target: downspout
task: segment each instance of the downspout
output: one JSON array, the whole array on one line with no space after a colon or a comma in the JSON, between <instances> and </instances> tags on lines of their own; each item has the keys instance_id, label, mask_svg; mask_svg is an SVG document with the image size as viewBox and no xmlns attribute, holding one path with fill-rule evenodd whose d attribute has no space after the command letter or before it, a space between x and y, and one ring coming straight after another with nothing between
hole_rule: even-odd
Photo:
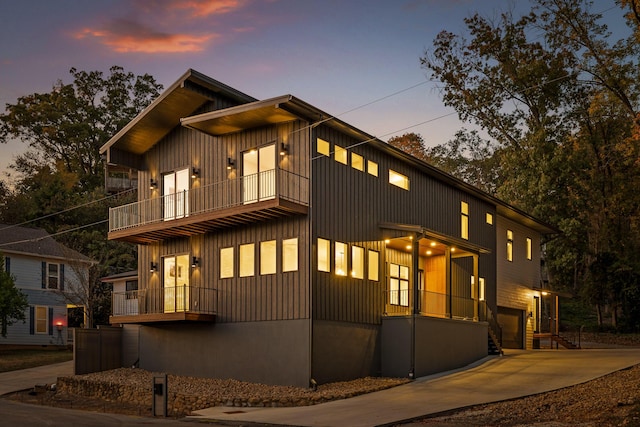
<instances>
[{"instance_id":1,"label":"downspout","mask_svg":"<svg viewBox=\"0 0 640 427\"><path fill-rule=\"evenodd\" d=\"M308 224L308 273L309 295L308 303L309 305L309 322L308 327L309 345L308 349L309 377L309 386L314 389L316 384L313 375L313 316L314 296L313 292L314 286L313 280L314 274L313 263L314 265L313 256L314 237L313 234L313 204L312 202L314 194L312 176L313 178L313 167L312 154L314 143L313 139L315 126L309 126L309 130L308 135L309 139L308 144L309 154L307 157L309 163L307 170L309 171L308 182L308 201L309 205Z\"/></svg>"}]
</instances>

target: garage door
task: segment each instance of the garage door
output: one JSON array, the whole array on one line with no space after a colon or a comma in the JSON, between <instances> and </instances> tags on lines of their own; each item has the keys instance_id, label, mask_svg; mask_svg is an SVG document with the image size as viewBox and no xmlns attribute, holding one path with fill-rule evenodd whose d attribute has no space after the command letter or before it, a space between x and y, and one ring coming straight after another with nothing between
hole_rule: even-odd
<instances>
[{"instance_id":1,"label":"garage door","mask_svg":"<svg viewBox=\"0 0 640 427\"><path fill-rule=\"evenodd\" d=\"M523 321L524 311L505 307L498 307L498 311L497 318L498 322L502 328L502 348L523 349Z\"/></svg>"}]
</instances>

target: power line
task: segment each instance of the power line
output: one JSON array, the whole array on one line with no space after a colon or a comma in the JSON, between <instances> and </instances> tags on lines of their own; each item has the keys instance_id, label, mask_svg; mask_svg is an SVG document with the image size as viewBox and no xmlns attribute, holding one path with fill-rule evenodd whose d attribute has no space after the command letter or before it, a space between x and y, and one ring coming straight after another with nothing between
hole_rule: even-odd
<instances>
[{"instance_id":1,"label":"power line","mask_svg":"<svg viewBox=\"0 0 640 427\"><path fill-rule=\"evenodd\" d=\"M26 239L24 240L0 243L0 247L2 246L6 246L15 244L36 242L71 232L90 227L102 224L108 222L108 218L100 221L66 230L45 236L40 237L32 239Z\"/></svg>"}]
</instances>

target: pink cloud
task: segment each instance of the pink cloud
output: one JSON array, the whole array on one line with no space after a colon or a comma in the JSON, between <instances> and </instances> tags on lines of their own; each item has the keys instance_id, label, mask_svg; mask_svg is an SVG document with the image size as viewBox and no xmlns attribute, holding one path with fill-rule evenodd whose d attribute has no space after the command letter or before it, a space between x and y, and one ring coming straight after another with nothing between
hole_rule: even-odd
<instances>
[{"instance_id":1,"label":"pink cloud","mask_svg":"<svg viewBox=\"0 0 640 427\"><path fill-rule=\"evenodd\" d=\"M206 17L212 15L219 15L228 13L242 8L246 2L245 0L192 0L186 1L176 0L168 8L175 9L182 9L190 11L193 17Z\"/></svg>"}]
</instances>

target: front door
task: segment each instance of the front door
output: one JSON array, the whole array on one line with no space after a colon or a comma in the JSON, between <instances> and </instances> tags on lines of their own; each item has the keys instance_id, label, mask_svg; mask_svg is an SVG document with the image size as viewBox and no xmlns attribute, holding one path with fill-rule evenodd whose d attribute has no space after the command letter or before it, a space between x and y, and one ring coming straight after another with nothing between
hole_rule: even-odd
<instances>
[{"instance_id":1,"label":"front door","mask_svg":"<svg viewBox=\"0 0 640 427\"><path fill-rule=\"evenodd\" d=\"M254 149L243 153L242 177L243 191L243 203L247 204L275 198L275 145L272 144L258 149Z\"/></svg>"},{"instance_id":2,"label":"front door","mask_svg":"<svg viewBox=\"0 0 640 427\"><path fill-rule=\"evenodd\" d=\"M164 313L187 311L189 310L189 255L179 255L177 256L169 256L164 258L163 269L164 303Z\"/></svg>"},{"instance_id":3,"label":"front door","mask_svg":"<svg viewBox=\"0 0 640 427\"><path fill-rule=\"evenodd\" d=\"M189 183L189 169L178 170L178 171L163 175L163 199L164 219L165 221L184 217L189 215L189 201L188 197Z\"/></svg>"}]
</instances>

